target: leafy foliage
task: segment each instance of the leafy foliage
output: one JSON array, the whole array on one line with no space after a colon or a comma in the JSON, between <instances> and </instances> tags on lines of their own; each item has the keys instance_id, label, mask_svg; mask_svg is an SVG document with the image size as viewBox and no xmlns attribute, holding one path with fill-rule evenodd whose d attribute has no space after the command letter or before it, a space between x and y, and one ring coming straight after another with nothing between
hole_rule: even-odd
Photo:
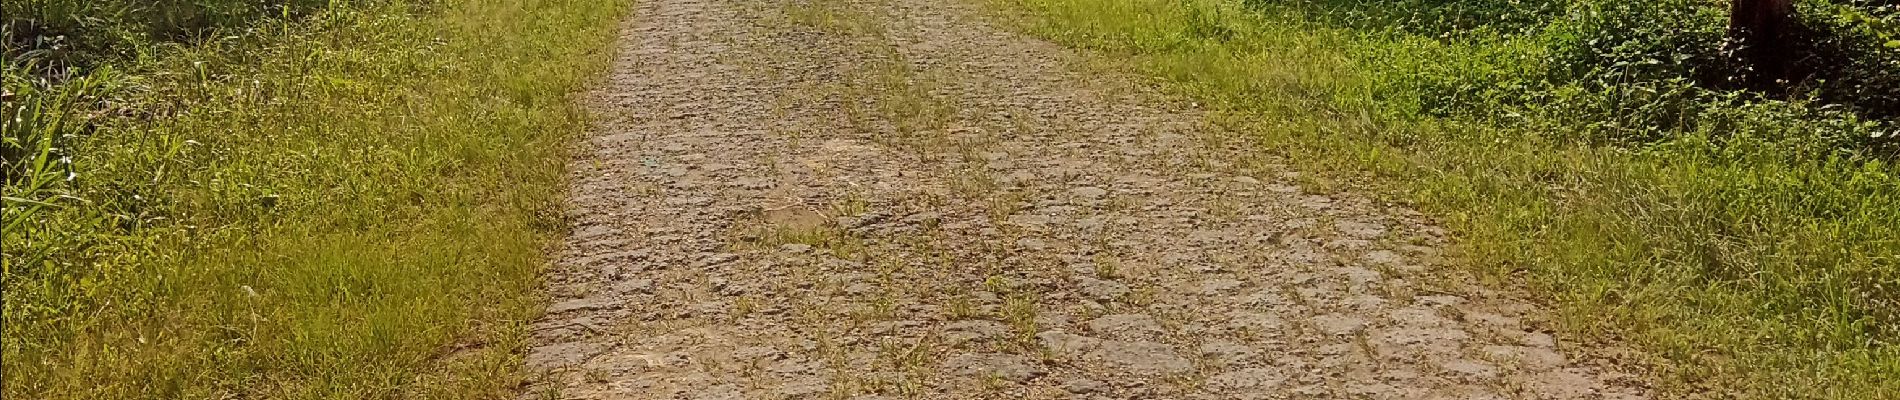
<instances>
[{"instance_id":1,"label":"leafy foliage","mask_svg":"<svg viewBox=\"0 0 1900 400\"><path fill-rule=\"evenodd\" d=\"M96 66L135 58L148 46L165 43L198 43L270 21L293 20L334 7L347 8L356 1L310 0L6 0L1 3L7 16L2 33L6 58L16 65L29 62L45 74L69 74Z\"/></svg>"},{"instance_id":2,"label":"leafy foliage","mask_svg":"<svg viewBox=\"0 0 1900 400\"><path fill-rule=\"evenodd\" d=\"M1799 2L1802 30L1794 39L1794 69L1802 78L1769 92L1748 91L1740 81L1750 67L1735 58L1734 45L1726 40L1726 3L1694 0L1624 1L1578 0L1511 1L1463 0L1309 1L1299 2L1249 2L1251 8L1270 13L1297 14L1314 21L1344 27L1390 41L1435 41L1418 45L1459 56L1405 60L1413 54L1368 54L1364 56L1417 64L1387 72L1413 75L1391 77L1382 95L1416 104L1416 110L1427 115L1510 120L1530 114L1589 127L1578 139L1598 143L1652 143L1684 132L1709 131L1702 124L1721 122L1736 107L1765 102L1786 102L1802 106L1753 108L1777 113L1779 119L1816 122L1778 135L1789 141L1817 142L1838 151L1900 155L1894 136L1900 129L1900 46L1888 46L1900 32L1894 23L1899 6L1884 1L1848 0Z\"/></svg>"}]
</instances>

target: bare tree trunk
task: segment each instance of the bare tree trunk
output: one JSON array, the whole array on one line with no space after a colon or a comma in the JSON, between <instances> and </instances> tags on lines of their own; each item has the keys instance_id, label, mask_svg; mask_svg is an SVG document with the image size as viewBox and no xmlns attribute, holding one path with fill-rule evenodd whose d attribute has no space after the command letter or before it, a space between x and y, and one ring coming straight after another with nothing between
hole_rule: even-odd
<instances>
[{"instance_id":1,"label":"bare tree trunk","mask_svg":"<svg viewBox=\"0 0 1900 400\"><path fill-rule=\"evenodd\" d=\"M1737 54L1749 69L1745 74L1748 84L1758 89L1768 89L1777 86L1777 81L1791 79L1790 61L1796 56L1792 44L1796 30L1792 0L1731 0L1731 16L1727 33Z\"/></svg>"}]
</instances>

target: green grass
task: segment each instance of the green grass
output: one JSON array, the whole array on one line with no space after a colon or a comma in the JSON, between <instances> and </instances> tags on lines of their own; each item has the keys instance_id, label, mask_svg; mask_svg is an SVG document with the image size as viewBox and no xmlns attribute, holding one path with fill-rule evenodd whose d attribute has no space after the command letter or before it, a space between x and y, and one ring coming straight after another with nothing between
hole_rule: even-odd
<instances>
[{"instance_id":1,"label":"green grass","mask_svg":"<svg viewBox=\"0 0 1900 400\"><path fill-rule=\"evenodd\" d=\"M139 42L88 63L66 63L53 75L11 46L7 54L6 152L4 398L514 398L527 321L540 310L539 279L549 246L563 225L558 207L566 146L586 121L571 96L603 68L625 1L518 0L330 2L328 8L250 22L202 40Z\"/></svg>"},{"instance_id":2,"label":"green grass","mask_svg":"<svg viewBox=\"0 0 1900 400\"><path fill-rule=\"evenodd\" d=\"M1494 78L1533 76L1545 49L1535 39L1453 40L1339 24L1296 6L1263 7L1222 0L996 0L996 9L1026 32L1095 52L1119 68L1151 77L1172 91L1215 109L1214 120L1316 175L1308 183L1320 188L1364 187L1417 206L1460 234L1457 261L1502 286L1523 282L1555 307L1555 326L1571 334L1634 346L1648 356L1628 361L1653 365L1655 385L1670 397L1900 399L1900 293L1900 169L1877 136L1883 127L1813 102L1716 95L1695 98L1693 107L1669 108L1667 95L1644 99L1595 97L1607 93L1640 94L1677 87L1633 81L1600 86L1544 81L1533 97L1487 90L1519 81ZM1656 119L1629 118L1625 127L1602 124L1623 115L1667 115L1683 123L1655 125ZM1460 95L1467 111L1439 113L1426 104Z\"/></svg>"}]
</instances>

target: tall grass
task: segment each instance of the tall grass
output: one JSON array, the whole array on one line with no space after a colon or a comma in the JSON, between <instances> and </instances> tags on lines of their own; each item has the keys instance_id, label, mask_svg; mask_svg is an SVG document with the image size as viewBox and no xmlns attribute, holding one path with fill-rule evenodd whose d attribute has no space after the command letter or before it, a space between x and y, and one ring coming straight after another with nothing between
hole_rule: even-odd
<instances>
[{"instance_id":1,"label":"tall grass","mask_svg":"<svg viewBox=\"0 0 1900 400\"><path fill-rule=\"evenodd\" d=\"M1630 361L1656 365L1655 383L1667 394L1717 397L1862 399L1900 398L1900 290L1900 180L1886 126L1824 101L1709 91L1704 95L1670 98L1668 91L1688 87L1663 80L1567 81L1547 75L1552 31L1495 30L1471 40L1349 24L1295 2L1270 7L1223 0L996 0L1025 30L1072 46L1087 48L1216 109L1218 122L1256 139L1263 148L1315 172L1310 184L1322 188L1365 185L1427 211L1461 234L1457 259L1498 283L1523 281L1556 307L1555 326L1571 333L1635 346L1648 356ZM1892 80L1894 71L1871 70L1872 78Z\"/></svg>"},{"instance_id":2,"label":"tall grass","mask_svg":"<svg viewBox=\"0 0 1900 400\"><path fill-rule=\"evenodd\" d=\"M190 41L136 40L106 47L136 56L89 55L80 63L9 44L6 77L4 284L4 398L513 398L525 321L536 313L538 276L547 244L562 224L557 207L564 147L584 119L569 97L600 69L625 2L553 0L393 1L325 2L321 7L275 8ZM7 2L10 36L22 15L14 7L40 1ZM112 2L43 2L87 6Z\"/></svg>"},{"instance_id":3,"label":"tall grass","mask_svg":"<svg viewBox=\"0 0 1900 400\"><path fill-rule=\"evenodd\" d=\"M151 45L165 43L195 43L214 40L262 25L371 4L387 3L391 0L5 0L4 41L9 58L32 58L42 74L63 74L70 68L84 69L124 62L151 55Z\"/></svg>"}]
</instances>

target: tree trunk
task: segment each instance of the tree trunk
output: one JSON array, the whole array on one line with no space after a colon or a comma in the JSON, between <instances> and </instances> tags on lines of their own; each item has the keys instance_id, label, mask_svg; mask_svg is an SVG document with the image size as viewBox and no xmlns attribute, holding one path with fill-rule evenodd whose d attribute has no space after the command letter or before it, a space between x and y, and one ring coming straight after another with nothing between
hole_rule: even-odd
<instances>
[{"instance_id":1,"label":"tree trunk","mask_svg":"<svg viewBox=\"0 0 1900 400\"><path fill-rule=\"evenodd\" d=\"M1796 29L1792 0L1731 0L1731 17L1727 32L1732 49L1748 69L1743 75L1748 85L1761 89L1771 89L1792 78L1790 61L1795 58L1793 42Z\"/></svg>"}]
</instances>

